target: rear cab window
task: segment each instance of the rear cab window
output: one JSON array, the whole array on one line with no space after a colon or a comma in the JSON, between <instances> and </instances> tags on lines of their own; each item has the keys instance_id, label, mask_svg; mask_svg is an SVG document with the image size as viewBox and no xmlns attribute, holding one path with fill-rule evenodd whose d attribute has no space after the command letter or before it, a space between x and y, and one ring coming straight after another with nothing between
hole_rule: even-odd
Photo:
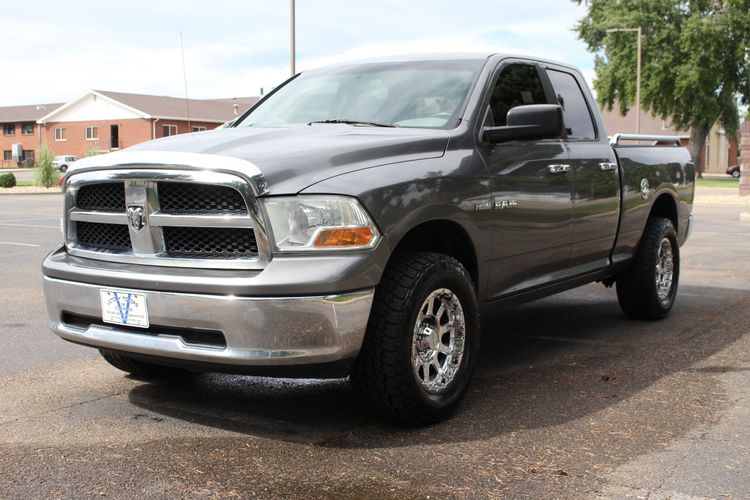
<instances>
[{"instance_id":1,"label":"rear cab window","mask_svg":"<svg viewBox=\"0 0 750 500\"><path fill-rule=\"evenodd\" d=\"M548 68L547 73L558 101L562 109L567 138L574 140L595 140L597 135L588 105L581 89L575 77L569 73Z\"/></svg>"}]
</instances>

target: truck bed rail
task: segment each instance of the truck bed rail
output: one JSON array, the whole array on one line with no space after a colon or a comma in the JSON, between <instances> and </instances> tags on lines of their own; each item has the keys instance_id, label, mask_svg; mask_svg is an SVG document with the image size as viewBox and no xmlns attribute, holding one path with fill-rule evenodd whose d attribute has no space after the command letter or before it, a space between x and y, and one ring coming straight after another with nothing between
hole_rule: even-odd
<instances>
[{"instance_id":1,"label":"truck bed rail","mask_svg":"<svg viewBox=\"0 0 750 500\"><path fill-rule=\"evenodd\" d=\"M627 134L620 133L613 135L610 139L610 144L613 146L618 146L623 141L651 141L657 143L674 143L675 146L682 146L681 140L678 136L664 135L638 134ZM659 144L663 146L668 144Z\"/></svg>"}]
</instances>

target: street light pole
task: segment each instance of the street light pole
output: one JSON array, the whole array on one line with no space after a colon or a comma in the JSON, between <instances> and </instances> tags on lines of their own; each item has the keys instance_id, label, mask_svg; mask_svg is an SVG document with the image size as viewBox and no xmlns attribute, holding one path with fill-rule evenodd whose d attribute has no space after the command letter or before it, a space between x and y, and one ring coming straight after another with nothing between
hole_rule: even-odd
<instances>
[{"instance_id":1,"label":"street light pole","mask_svg":"<svg viewBox=\"0 0 750 500\"><path fill-rule=\"evenodd\" d=\"M292 76L296 73L295 62L296 42L295 37L295 33L296 29L295 24L296 20L295 19L295 0L290 0L290 19L291 23L290 27L291 37L290 62Z\"/></svg>"},{"instance_id":2,"label":"street light pole","mask_svg":"<svg viewBox=\"0 0 750 500\"><path fill-rule=\"evenodd\" d=\"M607 33L622 32L637 32L637 62L636 85L636 133L640 133L640 107L641 69L642 37L642 30L641 26L636 28L622 28L606 29Z\"/></svg>"}]
</instances>

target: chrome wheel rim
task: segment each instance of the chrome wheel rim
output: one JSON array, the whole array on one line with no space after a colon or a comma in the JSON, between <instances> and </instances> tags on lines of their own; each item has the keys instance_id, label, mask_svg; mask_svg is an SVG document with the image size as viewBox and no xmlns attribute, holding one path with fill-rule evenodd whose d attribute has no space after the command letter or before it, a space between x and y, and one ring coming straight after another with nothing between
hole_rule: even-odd
<instances>
[{"instance_id":1,"label":"chrome wheel rim","mask_svg":"<svg viewBox=\"0 0 750 500\"><path fill-rule=\"evenodd\" d=\"M459 298L450 290L443 287L432 292L425 300L420 308L414 328L412 346L412 364L414 376L425 391L435 394L445 391L455 379L460 367L464 352L466 325L462 307Z\"/></svg>"},{"instance_id":2,"label":"chrome wheel rim","mask_svg":"<svg viewBox=\"0 0 750 500\"><path fill-rule=\"evenodd\" d=\"M659 300L663 302L667 301L672 289L674 270L674 261L672 245L668 238L663 238L660 243L657 257L656 268L656 277L655 277L657 293Z\"/></svg>"}]
</instances>

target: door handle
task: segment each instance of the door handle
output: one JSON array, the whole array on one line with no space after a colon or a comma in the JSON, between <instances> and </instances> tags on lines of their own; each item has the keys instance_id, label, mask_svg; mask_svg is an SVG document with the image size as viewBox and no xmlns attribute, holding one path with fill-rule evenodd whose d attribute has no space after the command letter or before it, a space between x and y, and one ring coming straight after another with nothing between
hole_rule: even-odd
<instances>
[{"instance_id":1,"label":"door handle","mask_svg":"<svg viewBox=\"0 0 750 500\"><path fill-rule=\"evenodd\" d=\"M551 164L553 165L548 165L548 170L550 174L554 175L563 174L569 172L571 168L570 165L564 164Z\"/></svg>"},{"instance_id":2,"label":"door handle","mask_svg":"<svg viewBox=\"0 0 750 500\"><path fill-rule=\"evenodd\" d=\"M609 171L616 170L618 166L617 163L605 162L599 163L599 165L600 171Z\"/></svg>"}]
</instances>

